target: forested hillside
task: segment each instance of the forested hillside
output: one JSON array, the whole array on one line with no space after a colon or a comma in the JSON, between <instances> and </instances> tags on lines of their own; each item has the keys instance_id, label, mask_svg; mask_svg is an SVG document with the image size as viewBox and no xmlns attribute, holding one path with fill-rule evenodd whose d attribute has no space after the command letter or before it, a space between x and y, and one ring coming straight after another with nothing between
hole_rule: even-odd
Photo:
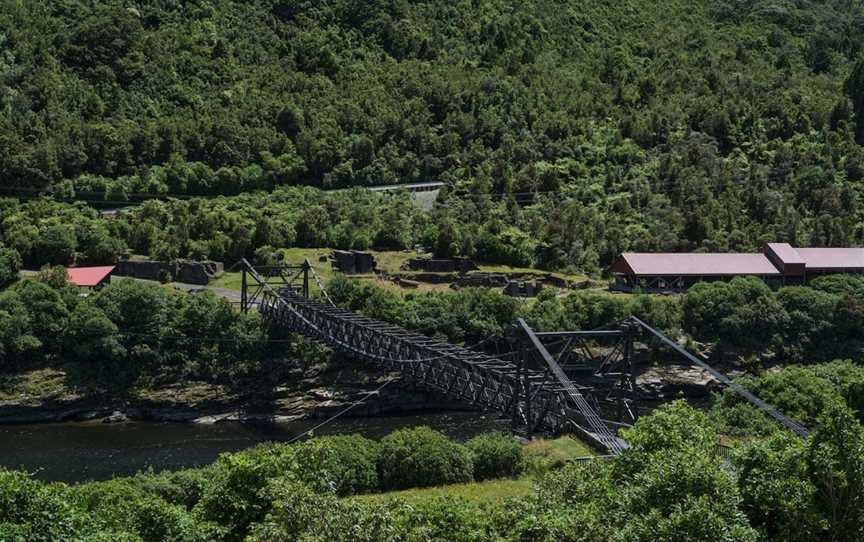
<instances>
[{"instance_id":1,"label":"forested hillside","mask_svg":"<svg viewBox=\"0 0 864 542\"><path fill-rule=\"evenodd\" d=\"M860 0L798 1L644 0L589 2L475 0L259 1L2 1L0 18L0 185L5 193L28 198L47 191L62 199L122 201L137 194L216 195L294 185L328 188L441 179L454 186L424 232L442 252L555 268L596 270L624 249L750 250L767 238L814 245L861 244L864 238L861 184L864 174L864 117L864 9ZM506 194L536 193L532 205L520 209ZM356 245L377 244L374 233L362 235Z\"/></svg>"}]
</instances>

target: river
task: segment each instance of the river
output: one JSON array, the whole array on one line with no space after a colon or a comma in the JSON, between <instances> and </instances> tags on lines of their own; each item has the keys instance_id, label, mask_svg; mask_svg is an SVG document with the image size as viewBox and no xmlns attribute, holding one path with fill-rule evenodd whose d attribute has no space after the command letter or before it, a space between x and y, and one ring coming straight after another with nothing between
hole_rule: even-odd
<instances>
[{"instance_id":1,"label":"river","mask_svg":"<svg viewBox=\"0 0 864 542\"><path fill-rule=\"evenodd\" d=\"M79 482L89 480L103 480L131 474L151 468L156 471L202 466L215 460L220 453L241 450L266 441L288 441L321 422L315 420L275 424L224 422L211 425L143 422L113 424L97 423L68 423L0 426L0 466L29 471L37 478L48 481ZM495 429L507 429L507 422L490 415L475 413L437 413L418 415L344 419L335 421L316 431L316 435L355 433L377 439L398 428L425 425L441 431L457 440L464 440L484 431Z\"/></svg>"}]
</instances>

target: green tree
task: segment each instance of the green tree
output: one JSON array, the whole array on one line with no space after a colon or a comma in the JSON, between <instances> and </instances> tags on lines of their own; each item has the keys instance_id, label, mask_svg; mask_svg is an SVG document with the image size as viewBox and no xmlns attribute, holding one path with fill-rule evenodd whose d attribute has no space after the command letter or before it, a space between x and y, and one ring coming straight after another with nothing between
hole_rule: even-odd
<instances>
[{"instance_id":1,"label":"green tree","mask_svg":"<svg viewBox=\"0 0 864 542\"><path fill-rule=\"evenodd\" d=\"M855 113L856 138L859 144L864 144L864 59L860 59L854 66L851 73L845 83L845 90L853 105L853 109Z\"/></svg>"},{"instance_id":2,"label":"green tree","mask_svg":"<svg viewBox=\"0 0 864 542\"><path fill-rule=\"evenodd\" d=\"M121 376L129 370L122 362L127 351L122 345L117 326L98 308L91 301L87 300L78 304L71 312L65 338L68 343L69 351L73 353L86 368L94 371L97 381L115 384L122 380Z\"/></svg>"},{"instance_id":3,"label":"green tree","mask_svg":"<svg viewBox=\"0 0 864 542\"><path fill-rule=\"evenodd\" d=\"M31 317L21 298L15 290L8 290L0 293L0 362L5 369L19 369L25 366L30 355L34 355L40 351L43 345L33 331Z\"/></svg>"},{"instance_id":4,"label":"green tree","mask_svg":"<svg viewBox=\"0 0 864 542\"><path fill-rule=\"evenodd\" d=\"M18 251L13 248L8 248L0 244L0 287L4 287L17 280L18 280L19 274L22 264L22 260Z\"/></svg>"},{"instance_id":5,"label":"green tree","mask_svg":"<svg viewBox=\"0 0 864 542\"><path fill-rule=\"evenodd\" d=\"M39 235L36 239L33 248L33 256L38 256L40 263L42 262L54 265L67 265L73 262L75 252L77 244L74 228L64 224L58 223L54 223L41 228Z\"/></svg>"},{"instance_id":6,"label":"green tree","mask_svg":"<svg viewBox=\"0 0 864 542\"><path fill-rule=\"evenodd\" d=\"M744 447L733 459L738 472L738 484L742 497L742 507L754 527L761 533L765 540L774 541L804 542L820 538L825 530L824 520L818 512L816 486L808 479L806 453L806 442L794 435L783 433L764 441L758 441Z\"/></svg>"},{"instance_id":7,"label":"green tree","mask_svg":"<svg viewBox=\"0 0 864 542\"><path fill-rule=\"evenodd\" d=\"M864 533L864 455L860 452L864 446L864 429L851 411L839 401L828 406L810 440L806 453L807 469L810 480L816 488L817 509L828 524L825 539L840 542L859 540Z\"/></svg>"},{"instance_id":8,"label":"green tree","mask_svg":"<svg viewBox=\"0 0 864 542\"><path fill-rule=\"evenodd\" d=\"M44 542L53 542L57 540L75 540L84 535L84 530L89 518L74 506L73 496L61 485L49 485L33 480L28 474L0 469L0 534L9 541Z\"/></svg>"},{"instance_id":9,"label":"green tree","mask_svg":"<svg viewBox=\"0 0 864 542\"><path fill-rule=\"evenodd\" d=\"M17 283L11 291L17 296L24 308L32 327L31 333L37 338L47 353L57 353L62 345L64 333L68 322L69 311L63 299L58 291L45 283L38 281L27 280Z\"/></svg>"}]
</instances>

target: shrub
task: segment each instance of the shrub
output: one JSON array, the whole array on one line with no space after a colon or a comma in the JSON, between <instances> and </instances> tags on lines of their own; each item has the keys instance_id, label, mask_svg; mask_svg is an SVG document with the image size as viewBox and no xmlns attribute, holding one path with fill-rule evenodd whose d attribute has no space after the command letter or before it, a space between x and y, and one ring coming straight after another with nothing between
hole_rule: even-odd
<instances>
[{"instance_id":1,"label":"shrub","mask_svg":"<svg viewBox=\"0 0 864 542\"><path fill-rule=\"evenodd\" d=\"M231 454L222 454L212 468L212 480L205 488L193 511L198 518L222 526L225 530L225 541L239 541L244 538L251 524L263 520L271 502L268 485L272 479L283 473L291 473L297 470L287 457L274 447L258 447L241 453Z\"/></svg>"},{"instance_id":2,"label":"shrub","mask_svg":"<svg viewBox=\"0 0 864 542\"><path fill-rule=\"evenodd\" d=\"M379 444L359 435L339 435L319 438L296 445L296 459L298 466L298 475L301 480L312 485L323 483L340 496L371 491L379 488L377 466L379 455Z\"/></svg>"},{"instance_id":3,"label":"shrub","mask_svg":"<svg viewBox=\"0 0 864 542\"><path fill-rule=\"evenodd\" d=\"M671 449L683 449L698 448L704 451L713 451L717 442L718 436L704 413L695 409L682 400L677 400L671 403L664 404L653 412L651 416L643 417L631 428L624 432L624 439L632 446L633 450L651 453L662 450Z\"/></svg>"},{"instance_id":4,"label":"shrub","mask_svg":"<svg viewBox=\"0 0 864 542\"><path fill-rule=\"evenodd\" d=\"M86 516L72 506L69 496L62 484L48 485L32 479L28 474L0 469L0 540L23 540L37 542L74 539L86 521Z\"/></svg>"},{"instance_id":5,"label":"shrub","mask_svg":"<svg viewBox=\"0 0 864 542\"><path fill-rule=\"evenodd\" d=\"M512 436L502 432L488 432L477 436L468 441L467 446L473 453L474 471L475 480L485 480L494 478L513 477L518 475L524 470L524 460L522 447Z\"/></svg>"},{"instance_id":6,"label":"shrub","mask_svg":"<svg viewBox=\"0 0 864 542\"><path fill-rule=\"evenodd\" d=\"M386 489L398 489L410 487L420 487L473 481L473 467L471 453L468 448L450 440L442 434L427 427L418 427L396 431L381 440L381 450L378 462L378 471L382 487Z\"/></svg>"},{"instance_id":7,"label":"shrub","mask_svg":"<svg viewBox=\"0 0 864 542\"><path fill-rule=\"evenodd\" d=\"M272 482L269 492L272 504L265 520L250 527L250 533L246 540L258 542L284 542L302 539L303 534L314 532L327 525L339 506L339 501L331 494L322 494L305 484L281 479ZM311 536L309 540L319 540ZM329 537L320 539L329 540Z\"/></svg>"},{"instance_id":8,"label":"shrub","mask_svg":"<svg viewBox=\"0 0 864 542\"><path fill-rule=\"evenodd\" d=\"M200 468L193 468L176 471L167 471L156 474L152 472L144 472L127 479L129 483L148 494L157 496L172 504L179 505L190 510L200 499L205 488L210 482L214 470L212 465Z\"/></svg>"},{"instance_id":9,"label":"shrub","mask_svg":"<svg viewBox=\"0 0 864 542\"><path fill-rule=\"evenodd\" d=\"M192 516L182 507L170 504L157 496L147 494L129 480L120 479L112 481L88 484L76 487L79 498L93 518L94 523L101 530L107 529L123 533L135 533L145 542L160 542L164 540L181 541L201 540L202 532Z\"/></svg>"}]
</instances>

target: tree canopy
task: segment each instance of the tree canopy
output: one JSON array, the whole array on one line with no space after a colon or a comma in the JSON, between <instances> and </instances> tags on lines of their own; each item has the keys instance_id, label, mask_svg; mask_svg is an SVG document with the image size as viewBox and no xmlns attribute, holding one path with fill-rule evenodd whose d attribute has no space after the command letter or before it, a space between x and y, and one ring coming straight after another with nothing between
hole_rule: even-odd
<instances>
[{"instance_id":1,"label":"tree canopy","mask_svg":"<svg viewBox=\"0 0 864 542\"><path fill-rule=\"evenodd\" d=\"M319 200L305 205L294 230L271 228L256 239L249 230L267 215L238 217L190 240L179 224L174 238L158 236L151 226L138 227L132 240L106 226L83 227L56 219L15 226L15 247L26 261L66 265L76 251L101 262L128 247L160 255L250 256L261 246L403 247L418 241L442 255L462 254L499 262L596 272L623 250L748 250L769 239L808 245L857 245L864 242L862 223L861 68L864 10L859 2L690 1L566 4L549 0L452 2L440 1L311 2L211 0L198 2L20 2L6 0L0 13L0 192L29 199L44 193L108 205L155 196L227 195L299 185L335 188L440 180L450 187L428 221L408 220L403 210L377 212L380 226L338 213ZM256 204L242 198L236 202L173 204L171 214L201 205L221 213Z\"/></svg>"}]
</instances>

